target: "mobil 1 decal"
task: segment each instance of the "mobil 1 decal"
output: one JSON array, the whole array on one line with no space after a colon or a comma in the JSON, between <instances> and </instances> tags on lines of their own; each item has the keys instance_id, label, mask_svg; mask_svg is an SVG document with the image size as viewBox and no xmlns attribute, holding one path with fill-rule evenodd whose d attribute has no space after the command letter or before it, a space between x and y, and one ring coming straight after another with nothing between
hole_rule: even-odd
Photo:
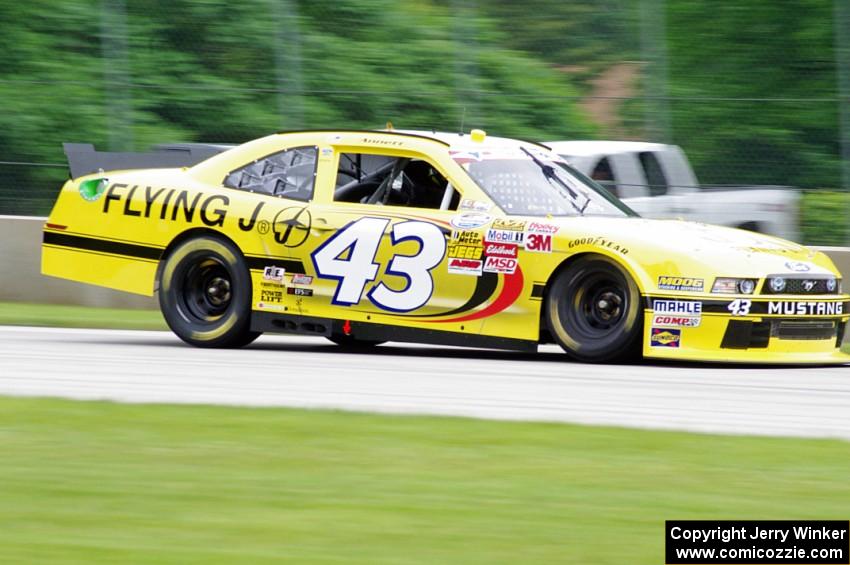
<instances>
[{"instance_id":1,"label":"mobil 1 decal","mask_svg":"<svg viewBox=\"0 0 850 565\"><path fill-rule=\"evenodd\" d=\"M393 253L384 266L386 274L406 279L406 285L400 290L393 290L382 281L372 287L367 294L367 299L380 309L395 312L407 312L424 306L433 294L434 286L432 271L446 256L446 239L441 229L434 224L418 221L402 221L391 226L390 235ZM313 252L311 256L318 278L334 280L337 284L331 303L343 306L351 306L361 302L366 284L375 281L382 265L376 261L378 250L390 220L385 218L365 217L350 223L338 231ZM397 250L400 244L407 241L416 242L417 249L410 255L400 254Z\"/></svg>"}]
</instances>

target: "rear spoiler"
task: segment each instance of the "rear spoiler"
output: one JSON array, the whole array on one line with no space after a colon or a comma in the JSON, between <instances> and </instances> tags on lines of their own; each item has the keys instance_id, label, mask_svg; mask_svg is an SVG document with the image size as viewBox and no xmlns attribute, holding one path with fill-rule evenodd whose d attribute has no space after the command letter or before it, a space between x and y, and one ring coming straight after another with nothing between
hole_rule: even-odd
<instances>
[{"instance_id":1,"label":"rear spoiler","mask_svg":"<svg viewBox=\"0 0 850 565\"><path fill-rule=\"evenodd\" d=\"M101 171L158 168L175 168L192 166L229 149L235 145L190 143L155 145L152 152L106 152L96 151L93 144L79 143L63 143L63 148L68 160L71 178Z\"/></svg>"}]
</instances>

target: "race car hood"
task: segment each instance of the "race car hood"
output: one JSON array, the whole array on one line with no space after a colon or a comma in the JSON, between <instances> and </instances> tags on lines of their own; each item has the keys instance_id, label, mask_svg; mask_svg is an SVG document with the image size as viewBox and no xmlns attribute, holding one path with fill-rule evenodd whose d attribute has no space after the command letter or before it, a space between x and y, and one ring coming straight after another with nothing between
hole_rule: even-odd
<instances>
[{"instance_id":1,"label":"race car hood","mask_svg":"<svg viewBox=\"0 0 850 565\"><path fill-rule=\"evenodd\" d=\"M641 255L642 261L651 260L658 263L690 264L717 275L743 277L762 277L768 274L795 273L803 272L823 275L836 274L835 267L826 255L790 241L748 231L679 220L658 220L639 218L596 217L559 219L567 248L577 247L576 243L591 237L602 237Z\"/></svg>"}]
</instances>

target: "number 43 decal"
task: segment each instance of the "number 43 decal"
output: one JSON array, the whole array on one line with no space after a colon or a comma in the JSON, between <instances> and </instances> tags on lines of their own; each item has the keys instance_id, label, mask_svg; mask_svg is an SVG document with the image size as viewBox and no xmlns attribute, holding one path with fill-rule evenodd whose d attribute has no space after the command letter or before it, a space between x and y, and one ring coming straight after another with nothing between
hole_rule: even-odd
<instances>
[{"instance_id":1,"label":"number 43 decal","mask_svg":"<svg viewBox=\"0 0 850 565\"><path fill-rule=\"evenodd\" d=\"M318 277L338 281L332 304L348 306L359 303L366 284L375 280L381 265L374 261L385 230L390 220L368 217L352 222L329 239L312 254L312 260ZM393 255L386 269L386 274L404 277L407 281L405 288L399 291L393 290L382 282L374 286L367 295L370 301L382 309L399 312L407 312L424 306L433 294L434 282L430 271L442 261L446 250L445 238L441 230L433 224L415 221L403 221L392 226L391 237L393 246L408 240L417 240L420 249L413 255Z\"/></svg>"}]
</instances>

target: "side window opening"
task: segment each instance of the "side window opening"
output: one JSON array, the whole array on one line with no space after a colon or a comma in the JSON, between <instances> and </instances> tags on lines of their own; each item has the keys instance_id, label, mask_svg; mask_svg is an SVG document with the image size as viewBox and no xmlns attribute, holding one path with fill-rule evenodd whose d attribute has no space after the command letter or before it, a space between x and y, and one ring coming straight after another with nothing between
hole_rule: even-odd
<instances>
[{"instance_id":1,"label":"side window opening","mask_svg":"<svg viewBox=\"0 0 850 565\"><path fill-rule=\"evenodd\" d=\"M612 168L607 157L603 157L594 168L590 176L594 180L600 184L614 196L619 198L619 193L617 185L615 181Z\"/></svg>"},{"instance_id":2,"label":"side window opening","mask_svg":"<svg viewBox=\"0 0 850 565\"><path fill-rule=\"evenodd\" d=\"M422 159L353 153L341 153L340 158L334 201L343 202L435 209L456 210L461 196L440 172L428 162Z\"/></svg>"},{"instance_id":3,"label":"side window opening","mask_svg":"<svg viewBox=\"0 0 850 565\"><path fill-rule=\"evenodd\" d=\"M648 192L651 197L667 194L669 188L667 181L657 157L651 152L640 152L638 156L646 177L648 185Z\"/></svg>"},{"instance_id":4,"label":"side window opening","mask_svg":"<svg viewBox=\"0 0 850 565\"><path fill-rule=\"evenodd\" d=\"M228 174L223 183L226 187L280 197L306 201L312 198L314 187L318 148L313 146L288 149L262 158Z\"/></svg>"}]
</instances>

